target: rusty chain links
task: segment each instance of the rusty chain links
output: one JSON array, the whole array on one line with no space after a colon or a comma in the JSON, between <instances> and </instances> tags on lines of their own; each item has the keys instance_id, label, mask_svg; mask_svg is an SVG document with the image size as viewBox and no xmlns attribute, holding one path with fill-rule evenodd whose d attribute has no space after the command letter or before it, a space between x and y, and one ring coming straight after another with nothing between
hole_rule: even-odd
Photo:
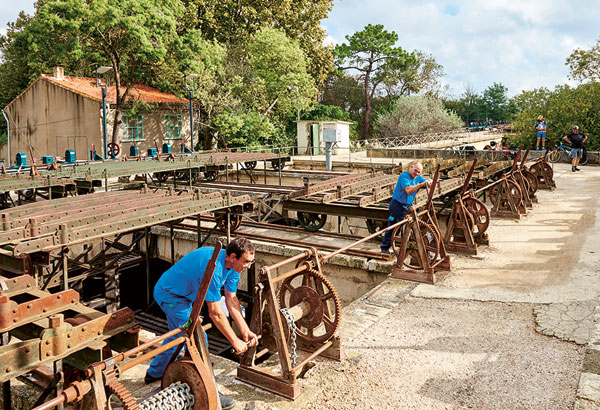
<instances>
[{"instance_id":1,"label":"rusty chain links","mask_svg":"<svg viewBox=\"0 0 600 410\"><path fill-rule=\"evenodd\" d=\"M155 395L146 400L139 405L140 410L187 410L192 409L194 402L194 397L191 392L190 386L186 383L179 382L175 382Z\"/></svg>"},{"instance_id":2,"label":"rusty chain links","mask_svg":"<svg viewBox=\"0 0 600 410\"><path fill-rule=\"evenodd\" d=\"M287 321L290 332L290 348L291 346L290 354L290 358L292 362L292 366L295 366L297 361L298 357L296 350L296 331L297 329L294 321L294 317L289 310L290 309L284 308L279 309Z\"/></svg>"}]
</instances>

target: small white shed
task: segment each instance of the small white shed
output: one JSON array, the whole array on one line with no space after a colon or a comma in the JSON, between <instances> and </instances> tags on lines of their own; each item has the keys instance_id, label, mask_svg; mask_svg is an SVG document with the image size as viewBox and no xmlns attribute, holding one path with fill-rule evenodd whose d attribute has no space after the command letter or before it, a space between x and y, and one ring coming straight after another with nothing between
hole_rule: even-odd
<instances>
[{"instance_id":1,"label":"small white shed","mask_svg":"<svg viewBox=\"0 0 600 410\"><path fill-rule=\"evenodd\" d=\"M298 151L299 155L325 155L325 142L335 142L332 154L337 155L348 154L350 145L349 127L352 122L342 121L326 121L300 120L295 122L297 123Z\"/></svg>"}]
</instances>

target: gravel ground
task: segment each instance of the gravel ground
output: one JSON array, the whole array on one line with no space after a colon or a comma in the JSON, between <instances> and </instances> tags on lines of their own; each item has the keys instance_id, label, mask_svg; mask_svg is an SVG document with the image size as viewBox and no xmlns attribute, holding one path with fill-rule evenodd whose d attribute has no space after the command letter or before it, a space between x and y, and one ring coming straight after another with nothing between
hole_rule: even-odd
<instances>
[{"instance_id":1,"label":"gravel ground","mask_svg":"<svg viewBox=\"0 0 600 410\"><path fill-rule=\"evenodd\" d=\"M346 344L350 365L328 364L324 362L311 371L310 378L320 380L322 390L302 408L309 409L459 409L465 408L486 409L563 409L572 408L582 362L583 348L535 332L531 304L521 304L409 298L355 340Z\"/></svg>"}]
</instances>

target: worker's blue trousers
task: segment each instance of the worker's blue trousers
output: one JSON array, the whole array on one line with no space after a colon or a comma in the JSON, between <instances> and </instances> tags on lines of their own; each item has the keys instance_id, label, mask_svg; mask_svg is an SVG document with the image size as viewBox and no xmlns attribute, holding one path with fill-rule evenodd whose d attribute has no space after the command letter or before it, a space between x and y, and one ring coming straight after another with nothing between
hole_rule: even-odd
<instances>
[{"instance_id":1,"label":"worker's blue trousers","mask_svg":"<svg viewBox=\"0 0 600 410\"><path fill-rule=\"evenodd\" d=\"M161 303L161 309L166 313L169 331L177 328L185 324L190 317L192 306L186 303ZM167 366L170 359L175 351L176 347L174 347L156 356L150 365L147 372L152 377L157 378L161 378ZM163 341L163 345L182 335L181 332Z\"/></svg>"}]
</instances>

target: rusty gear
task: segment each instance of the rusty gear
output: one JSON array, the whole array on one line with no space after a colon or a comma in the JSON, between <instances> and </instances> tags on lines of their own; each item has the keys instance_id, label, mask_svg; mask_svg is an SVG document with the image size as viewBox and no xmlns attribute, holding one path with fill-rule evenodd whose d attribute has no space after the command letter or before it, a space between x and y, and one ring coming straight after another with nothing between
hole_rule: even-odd
<instances>
[{"instance_id":1,"label":"rusty gear","mask_svg":"<svg viewBox=\"0 0 600 410\"><path fill-rule=\"evenodd\" d=\"M440 253L440 234L434 226L420 219L418 221L419 228L425 247L429 262L431 265L437 259ZM408 247L407 248L404 261L400 261L406 266L411 269L419 270L424 269L419 259L416 241L413 230L409 229ZM397 247L396 242L401 240L404 229L399 232L398 228L404 228L407 225L402 225L395 230L393 239L392 240L392 249L398 258L400 254L400 249Z\"/></svg>"},{"instance_id":2,"label":"rusty gear","mask_svg":"<svg viewBox=\"0 0 600 410\"><path fill-rule=\"evenodd\" d=\"M115 368L105 371L105 388L108 394L108 399L110 402L110 395L114 395L122 403L125 410L139 410L139 407L135 398L131 394L117 379L117 372Z\"/></svg>"},{"instance_id":3,"label":"rusty gear","mask_svg":"<svg viewBox=\"0 0 600 410\"><path fill-rule=\"evenodd\" d=\"M328 278L318 271L311 269L307 269L283 280L279 292L279 302L280 308L288 309L303 301L307 301L312 309L307 318L302 318L296 321L297 328L296 333L298 337L310 343L322 343L328 341L338 330L341 319L341 301L337 292ZM296 287L292 282L299 277L303 279ZM324 328L324 333L315 335L315 330ZM316 295L316 299L308 296L310 293Z\"/></svg>"}]
</instances>

